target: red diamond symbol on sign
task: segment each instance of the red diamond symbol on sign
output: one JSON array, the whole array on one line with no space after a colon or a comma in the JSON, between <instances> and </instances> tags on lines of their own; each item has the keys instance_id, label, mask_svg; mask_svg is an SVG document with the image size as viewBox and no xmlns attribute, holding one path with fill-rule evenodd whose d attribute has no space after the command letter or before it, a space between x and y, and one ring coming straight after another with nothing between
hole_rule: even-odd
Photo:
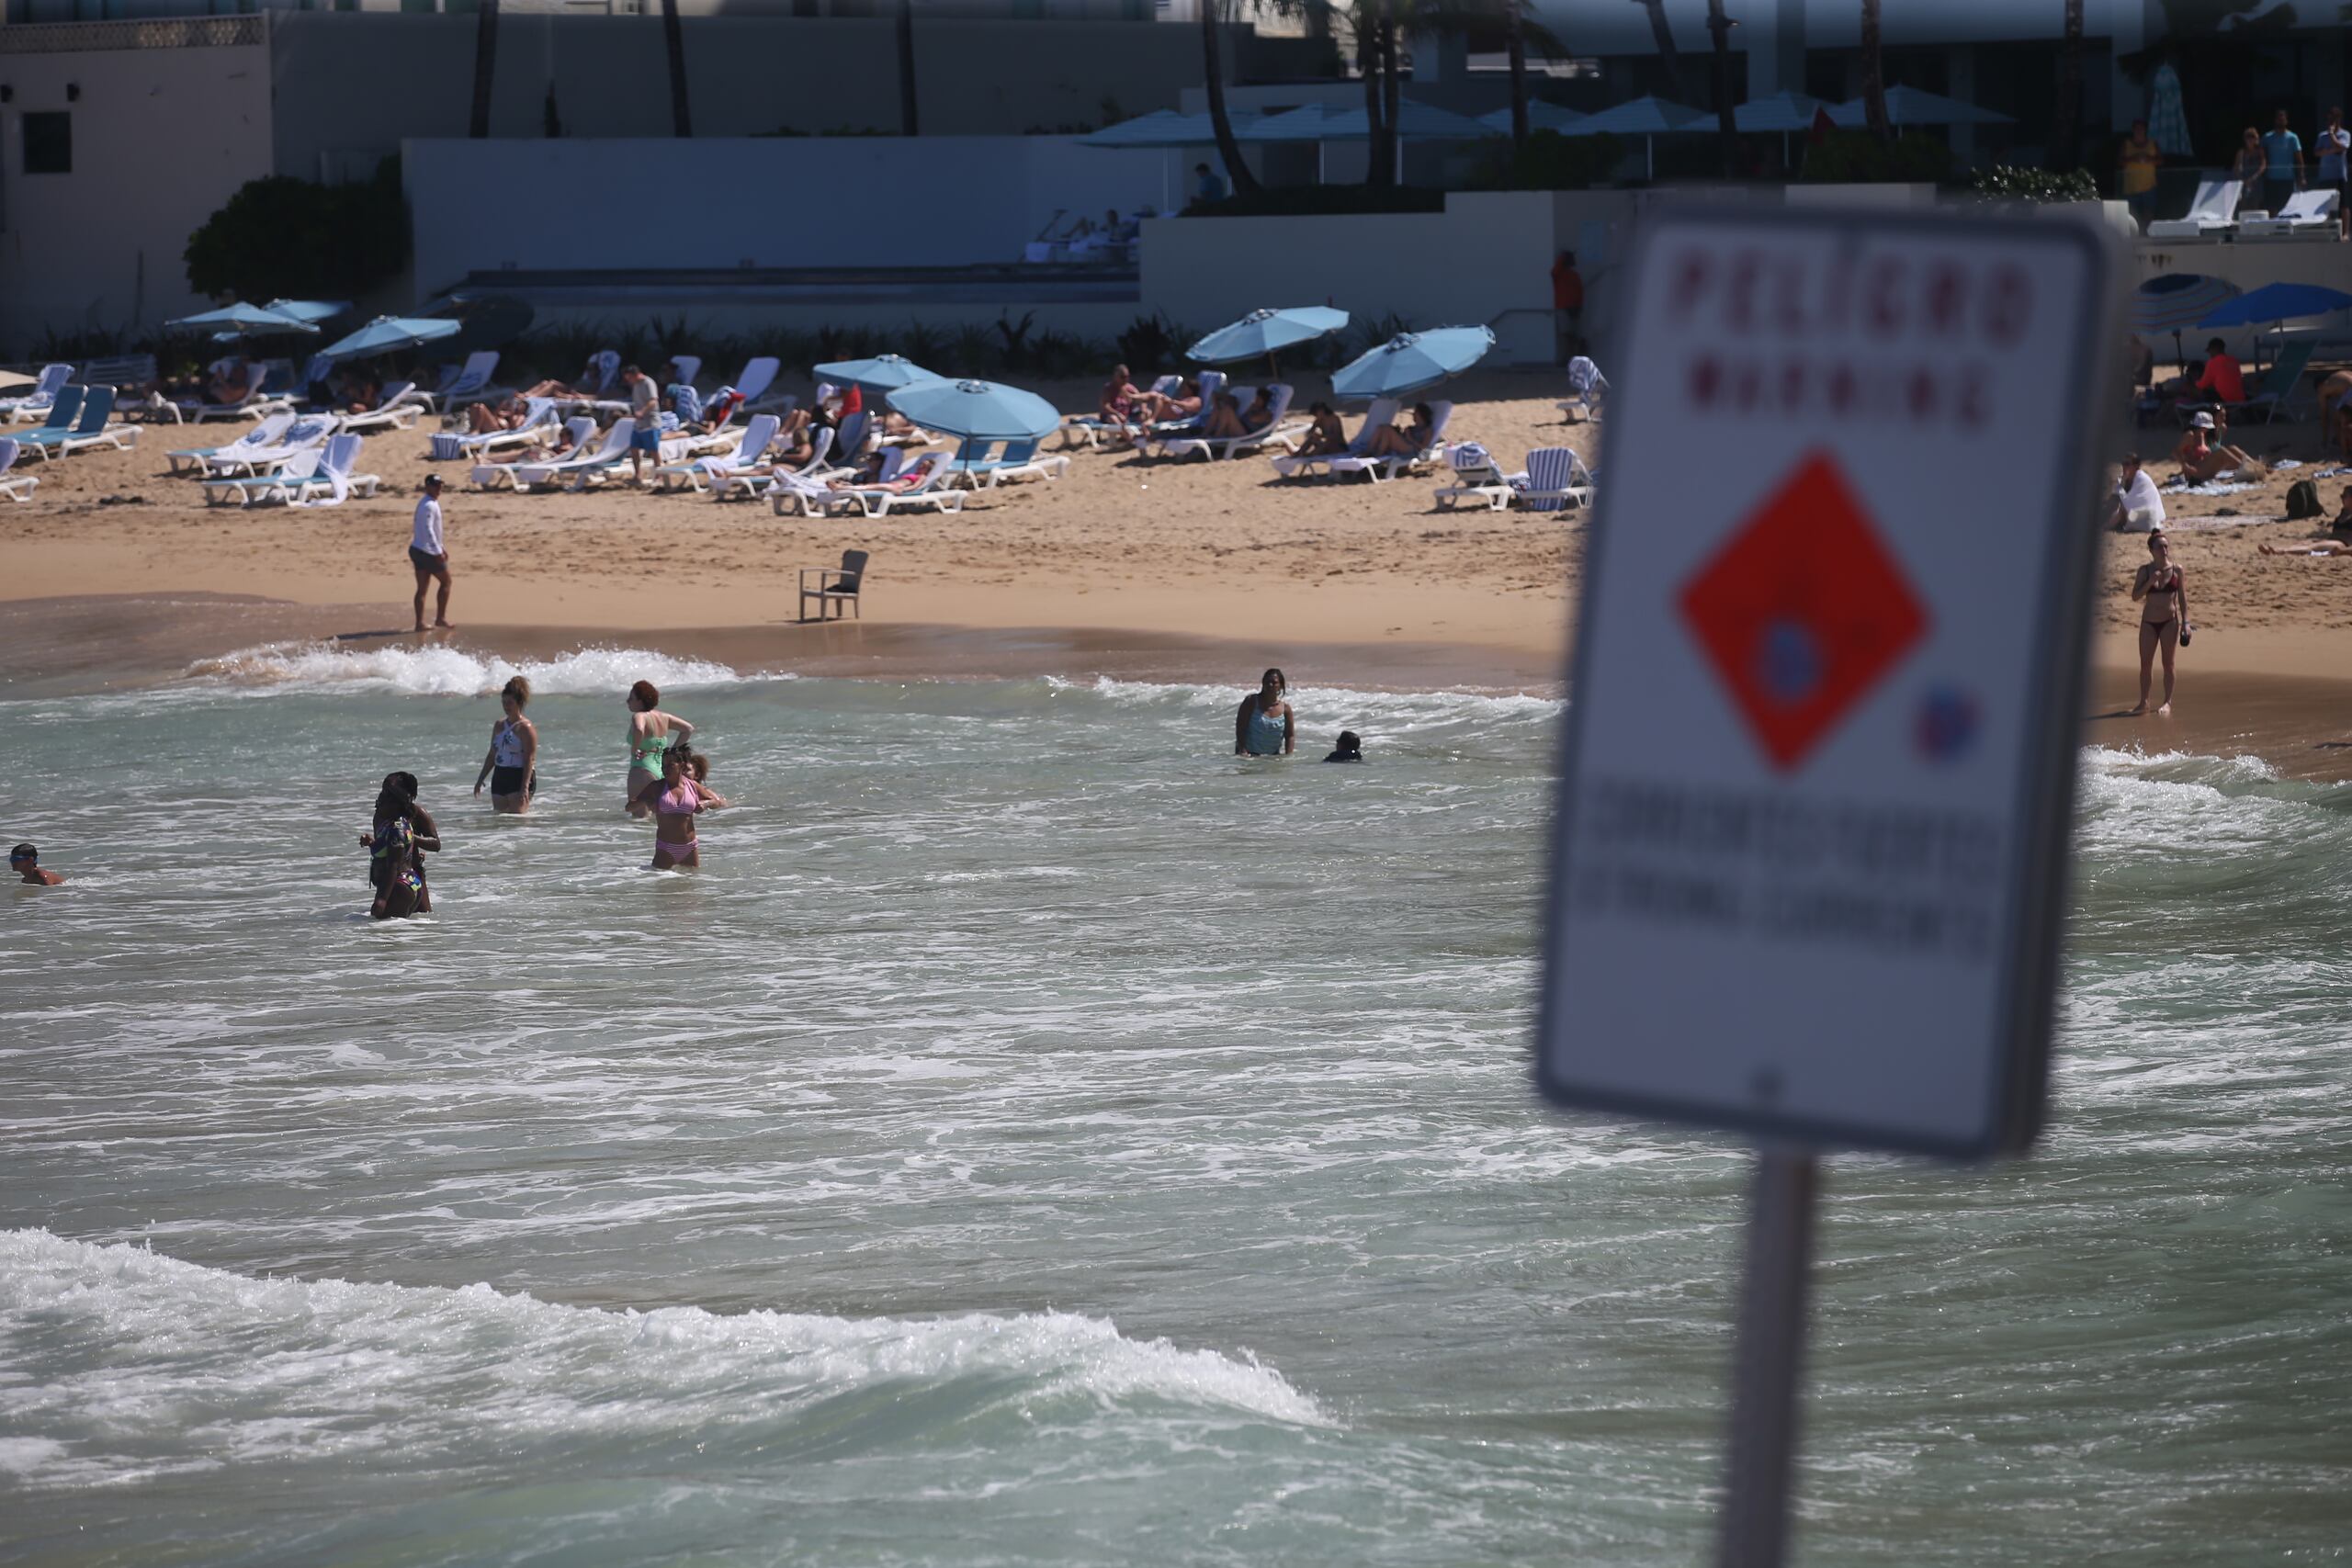
<instances>
[{"instance_id":1,"label":"red diamond symbol on sign","mask_svg":"<svg viewBox=\"0 0 2352 1568\"><path fill-rule=\"evenodd\" d=\"M1928 615L1834 459L1820 452L1810 454L1681 590L1680 612L1764 750L1777 768L1790 771L1812 751L1925 633Z\"/></svg>"}]
</instances>

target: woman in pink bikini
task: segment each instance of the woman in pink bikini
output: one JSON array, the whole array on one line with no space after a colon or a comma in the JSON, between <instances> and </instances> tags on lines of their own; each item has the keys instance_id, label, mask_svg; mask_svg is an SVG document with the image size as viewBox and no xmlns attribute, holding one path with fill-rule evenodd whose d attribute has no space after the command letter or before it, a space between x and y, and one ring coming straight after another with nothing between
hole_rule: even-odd
<instances>
[{"instance_id":1,"label":"woman in pink bikini","mask_svg":"<svg viewBox=\"0 0 2352 1568\"><path fill-rule=\"evenodd\" d=\"M647 784L637 798L656 818L656 839L651 867L657 870L699 868L698 849L695 818L705 810L726 807L729 803L705 784L708 771L707 756L693 753L683 740L673 743L662 755L662 774L660 781Z\"/></svg>"}]
</instances>

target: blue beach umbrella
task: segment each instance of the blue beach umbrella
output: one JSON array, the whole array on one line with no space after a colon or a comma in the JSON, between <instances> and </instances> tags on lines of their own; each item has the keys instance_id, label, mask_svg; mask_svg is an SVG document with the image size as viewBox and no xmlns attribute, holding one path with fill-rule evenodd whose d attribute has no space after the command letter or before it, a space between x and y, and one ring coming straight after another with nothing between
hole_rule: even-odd
<instances>
[{"instance_id":1,"label":"blue beach umbrella","mask_svg":"<svg viewBox=\"0 0 2352 1568\"><path fill-rule=\"evenodd\" d=\"M166 328L193 330L226 329L225 336L236 337L278 333L315 333L318 329L311 322L240 301L222 308L167 321Z\"/></svg>"},{"instance_id":2,"label":"blue beach umbrella","mask_svg":"<svg viewBox=\"0 0 2352 1568\"><path fill-rule=\"evenodd\" d=\"M464 323L445 318L398 318L386 316L378 318L322 351L323 357L334 360L367 357L395 352L457 334Z\"/></svg>"},{"instance_id":3,"label":"blue beach umbrella","mask_svg":"<svg viewBox=\"0 0 2352 1568\"><path fill-rule=\"evenodd\" d=\"M2131 325L2133 332L2146 336L2168 332L2176 338L2176 357L2186 363L2181 339L2181 332L2239 294L2237 287L2222 278L2196 274L2165 274L2140 283L2132 299Z\"/></svg>"},{"instance_id":4,"label":"blue beach umbrella","mask_svg":"<svg viewBox=\"0 0 2352 1568\"><path fill-rule=\"evenodd\" d=\"M273 299L264 308L277 314L315 324L347 312L352 309L350 301L312 300Z\"/></svg>"},{"instance_id":5,"label":"blue beach umbrella","mask_svg":"<svg viewBox=\"0 0 2352 1568\"><path fill-rule=\"evenodd\" d=\"M1202 338L1188 350L1190 358L1204 364L1226 364L1269 356L1281 349L1316 339L1345 327L1351 319L1346 311L1328 307L1301 307L1277 310L1261 309Z\"/></svg>"},{"instance_id":6,"label":"blue beach umbrella","mask_svg":"<svg viewBox=\"0 0 2352 1568\"><path fill-rule=\"evenodd\" d=\"M2278 324L2289 320L2326 314L2352 306L2352 295L2314 285L2278 281L2245 293L2213 310L2196 322L2199 327L2223 327L2264 323Z\"/></svg>"},{"instance_id":7,"label":"blue beach umbrella","mask_svg":"<svg viewBox=\"0 0 2352 1568\"><path fill-rule=\"evenodd\" d=\"M897 355L885 355L869 358L814 366L813 373L820 380L851 385L881 394L905 387L942 379L939 376Z\"/></svg>"},{"instance_id":8,"label":"blue beach umbrella","mask_svg":"<svg viewBox=\"0 0 2352 1568\"><path fill-rule=\"evenodd\" d=\"M1527 106L1530 130L1564 131L1580 123L1589 116L1544 100L1531 100ZM1479 123L1494 132L1508 135L1511 130L1511 109L1506 107L1478 117Z\"/></svg>"},{"instance_id":9,"label":"blue beach umbrella","mask_svg":"<svg viewBox=\"0 0 2352 1568\"><path fill-rule=\"evenodd\" d=\"M1332 375L1334 394L1348 399L1398 397L1438 382L1468 368L1491 350L1497 339L1489 327L1444 327L1424 332L1401 333L1364 355Z\"/></svg>"},{"instance_id":10,"label":"blue beach umbrella","mask_svg":"<svg viewBox=\"0 0 2352 1568\"><path fill-rule=\"evenodd\" d=\"M1053 405L1042 397L1023 389L983 380L948 380L935 378L886 391L887 404L920 425L972 441L1041 439L1060 428L1061 417Z\"/></svg>"}]
</instances>

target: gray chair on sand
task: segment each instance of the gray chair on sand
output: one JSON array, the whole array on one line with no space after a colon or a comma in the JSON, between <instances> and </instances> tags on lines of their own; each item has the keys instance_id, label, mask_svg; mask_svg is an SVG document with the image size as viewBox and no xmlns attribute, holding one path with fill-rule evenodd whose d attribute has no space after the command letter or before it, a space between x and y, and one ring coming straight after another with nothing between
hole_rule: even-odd
<instances>
[{"instance_id":1,"label":"gray chair on sand","mask_svg":"<svg viewBox=\"0 0 2352 1568\"><path fill-rule=\"evenodd\" d=\"M870 555L865 550L844 549L840 569L804 569L799 572L800 620L839 618L845 604L854 617L862 619L859 598L862 577ZM808 613L811 599L817 602L818 615L812 618Z\"/></svg>"}]
</instances>

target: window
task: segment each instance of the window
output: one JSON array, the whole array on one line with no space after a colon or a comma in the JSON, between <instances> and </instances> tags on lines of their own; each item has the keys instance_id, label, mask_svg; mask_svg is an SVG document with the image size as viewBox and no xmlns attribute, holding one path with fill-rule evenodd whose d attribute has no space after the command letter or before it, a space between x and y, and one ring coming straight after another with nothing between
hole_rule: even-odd
<instances>
[{"instance_id":1,"label":"window","mask_svg":"<svg viewBox=\"0 0 2352 1568\"><path fill-rule=\"evenodd\" d=\"M23 170L26 175L70 174L72 166L72 118L69 111L27 112L22 117Z\"/></svg>"}]
</instances>

